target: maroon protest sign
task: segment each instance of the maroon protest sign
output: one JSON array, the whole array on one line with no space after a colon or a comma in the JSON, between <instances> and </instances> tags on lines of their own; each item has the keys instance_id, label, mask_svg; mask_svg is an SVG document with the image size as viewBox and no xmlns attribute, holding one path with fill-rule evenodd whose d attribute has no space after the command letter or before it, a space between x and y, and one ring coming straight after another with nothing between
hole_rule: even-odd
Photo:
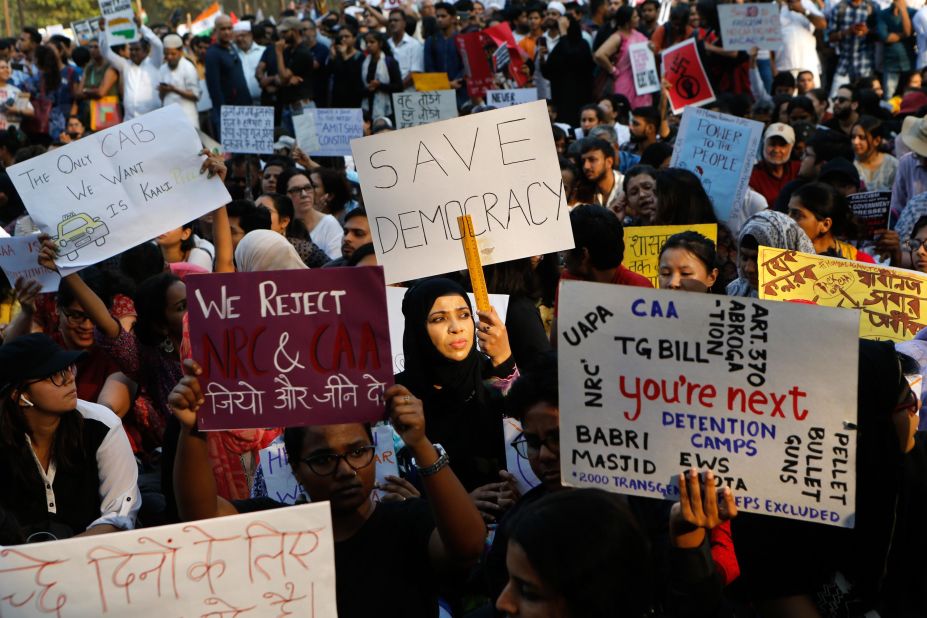
<instances>
[{"instance_id":1,"label":"maroon protest sign","mask_svg":"<svg viewBox=\"0 0 927 618\"><path fill-rule=\"evenodd\" d=\"M199 413L200 430L238 429L374 421L384 417L383 391L392 383L392 367L383 270L377 267L213 274L188 278L187 285L188 310L193 356L204 369L200 380L205 402Z\"/></svg>"},{"instance_id":2,"label":"maroon protest sign","mask_svg":"<svg viewBox=\"0 0 927 618\"><path fill-rule=\"evenodd\" d=\"M697 51L695 39L689 39L671 47L662 52L662 60L663 74L670 84L669 93L669 100L674 114L680 113L684 107L691 105L699 106L715 101L715 96Z\"/></svg>"}]
</instances>

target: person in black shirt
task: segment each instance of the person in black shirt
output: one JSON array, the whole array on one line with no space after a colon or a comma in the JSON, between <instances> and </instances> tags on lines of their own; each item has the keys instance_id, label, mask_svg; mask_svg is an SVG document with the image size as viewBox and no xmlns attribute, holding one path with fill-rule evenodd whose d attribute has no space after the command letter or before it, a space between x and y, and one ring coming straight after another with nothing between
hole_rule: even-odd
<instances>
[{"instance_id":1,"label":"person in black shirt","mask_svg":"<svg viewBox=\"0 0 927 618\"><path fill-rule=\"evenodd\" d=\"M228 105L251 106L252 100L244 74L241 60L232 44L233 32L230 18L223 15L216 18L215 29L217 33L216 42L207 50L205 58L206 83L212 105L211 118L217 139L221 139L220 132L221 106Z\"/></svg>"},{"instance_id":2,"label":"person in black shirt","mask_svg":"<svg viewBox=\"0 0 927 618\"><path fill-rule=\"evenodd\" d=\"M285 433L285 448L294 473L313 501L330 501L334 535L338 615L347 618L375 615L409 618L438 616L437 591L442 575L473 565L480 555L486 532L481 516L449 465L446 454L426 437L422 402L398 384L384 393L393 426L413 455L428 501L415 498L377 503L371 498L375 479L373 443L369 426L358 423L323 426L288 428ZM202 370L190 359L184 365L185 376L170 394L171 409L183 427L178 441L174 477L179 512L183 520L201 519L282 506L269 500L230 503L217 496L205 439L195 428L197 411L204 397L197 377ZM377 558L389 557L390 568L377 568Z\"/></svg>"},{"instance_id":3,"label":"person in black shirt","mask_svg":"<svg viewBox=\"0 0 927 618\"><path fill-rule=\"evenodd\" d=\"M275 43L278 76L280 81L280 88L278 92L278 102L285 107L300 108L311 103L313 96L313 70L315 58L309 45L304 42L302 35L302 25L297 17L286 17L277 28L282 38Z\"/></svg>"},{"instance_id":4,"label":"person in black shirt","mask_svg":"<svg viewBox=\"0 0 927 618\"><path fill-rule=\"evenodd\" d=\"M337 31L335 41L331 48L331 56L326 66L328 72L331 76L331 89L330 106L337 108L359 108L366 94L364 83L361 78L361 70L365 55L356 49L356 34L350 26L346 26Z\"/></svg>"}]
</instances>

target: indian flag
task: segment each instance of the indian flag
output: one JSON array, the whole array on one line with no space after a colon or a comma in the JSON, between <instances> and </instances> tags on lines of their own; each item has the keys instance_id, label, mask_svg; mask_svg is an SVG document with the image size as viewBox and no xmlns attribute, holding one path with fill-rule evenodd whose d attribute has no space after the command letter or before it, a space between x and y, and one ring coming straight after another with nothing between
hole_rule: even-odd
<instances>
[{"instance_id":1,"label":"indian flag","mask_svg":"<svg viewBox=\"0 0 927 618\"><path fill-rule=\"evenodd\" d=\"M215 19L222 14L221 7L217 1L199 14L192 22L190 30L194 36L199 36L203 35L207 36L211 35L214 25Z\"/></svg>"}]
</instances>

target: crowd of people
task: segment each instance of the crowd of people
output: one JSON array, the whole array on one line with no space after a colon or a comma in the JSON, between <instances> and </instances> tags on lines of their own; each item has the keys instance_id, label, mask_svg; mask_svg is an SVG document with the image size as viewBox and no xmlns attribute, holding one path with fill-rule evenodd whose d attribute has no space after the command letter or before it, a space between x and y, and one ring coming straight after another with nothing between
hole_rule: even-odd
<instances>
[{"instance_id":1,"label":"crowd of people","mask_svg":"<svg viewBox=\"0 0 927 618\"><path fill-rule=\"evenodd\" d=\"M17 39L0 39L0 225L12 235L39 234L6 169L117 123L175 103L207 143L221 143L221 106L273 106L276 126L272 157L204 150L201 173L220 178L233 201L90 268L62 276L58 293L41 293L38 282L23 278L0 285L0 477L0 546L56 540L283 507L261 489L258 452L281 438L306 500L330 502L333 527L339 616L608 616L927 617L927 441L919 430L927 331L904 343L859 341L855 528L848 529L738 512L736 493L710 470L682 470L676 503L562 485L555 319L558 283L565 279L651 288L649 279L622 266L626 226L717 224L717 243L692 229L669 237L659 253L660 289L757 298L761 245L927 272L927 10L902 0L779 0L782 49L725 50L716 0L672 1L509 2L409 0L389 5L357 0L327 11L311 1L276 16L217 16L211 33L193 36L176 24L137 24L142 36L130 45L111 45L104 35L82 41L25 27ZM385 418L400 445L400 475L375 482L372 428L359 424L199 432L196 415L204 399L186 317L186 278L218 273L371 266L378 264L363 194L351 157L310 157L294 140L294 118L310 107L361 108L366 136L395 130L392 94L414 89L415 73L446 73L462 116L493 109L471 84L458 35L492 29L493 88L530 87L546 101L576 248L484 267L488 291L510 297L506 315L472 308L466 272L408 282L402 306L404 367L386 393ZM669 166L681 117L668 110L668 81L655 94L637 95L628 47L643 42L656 54L691 37L717 97L707 108L765 124L744 202L717 207L694 172ZM851 194L892 192L884 228L867 232L848 206ZM541 482L523 494L506 468L505 417L520 420L522 431L511 445ZM56 271L56 241L42 233L38 264ZM98 114L102 102L112 103L115 117ZM500 35L510 60L498 63Z\"/></svg>"}]
</instances>

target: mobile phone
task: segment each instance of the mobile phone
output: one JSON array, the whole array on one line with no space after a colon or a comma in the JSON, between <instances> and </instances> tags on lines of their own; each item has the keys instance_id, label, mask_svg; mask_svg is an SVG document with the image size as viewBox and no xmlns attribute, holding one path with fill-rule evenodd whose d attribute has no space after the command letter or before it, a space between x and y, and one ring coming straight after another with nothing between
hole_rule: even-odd
<instances>
[{"instance_id":1,"label":"mobile phone","mask_svg":"<svg viewBox=\"0 0 927 618\"><path fill-rule=\"evenodd\" d=\"M542 47L547 47L547 41L545 36L539 36L537 40L537 46Z\"/></svg>"},{"instance_id":2,"label":"mobile phone","mask_svg":"<svg viewBox=\"0 0 927 618\"><path fill-rule=\"evenodd\" d=\"M24 70L24 65L21 63L11 63L11 69L20 71Z\"/></svg>"}]
</instances>

